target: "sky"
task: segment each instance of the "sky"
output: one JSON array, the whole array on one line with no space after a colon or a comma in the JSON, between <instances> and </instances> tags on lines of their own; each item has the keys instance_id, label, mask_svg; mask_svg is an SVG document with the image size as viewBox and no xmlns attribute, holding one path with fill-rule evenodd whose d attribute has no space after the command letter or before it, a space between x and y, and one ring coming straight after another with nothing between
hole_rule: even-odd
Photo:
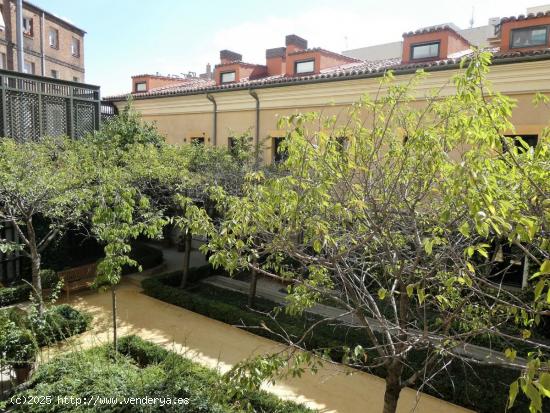
<instances>
[{"instance_id":1,"label":"sky","mask_svg":"<svg viewBox=\"0 0 550 413\"><path fill-rule=\"evenodd\" d=\"M85 30L84 53L87 83L99 85L103 96L128 92L131 88L131 76L144 73L179 74L191 71L203 73L208 62L214 65L219 62L219 50L228 49L242 54L245 62L265 64L265 49L283 46L286 34L295 34L307 39L310 47L321 47L335 52L388 42L401 40L403 33L427 26L451 22L462 28L468 28L473 14L475 26L485 25L489 18L519 15L526 12L526 8L550 3L550 0L343 0L235 0L231 1L147 0L31 0L31 2Z\"/></svg>"}]
</instances>

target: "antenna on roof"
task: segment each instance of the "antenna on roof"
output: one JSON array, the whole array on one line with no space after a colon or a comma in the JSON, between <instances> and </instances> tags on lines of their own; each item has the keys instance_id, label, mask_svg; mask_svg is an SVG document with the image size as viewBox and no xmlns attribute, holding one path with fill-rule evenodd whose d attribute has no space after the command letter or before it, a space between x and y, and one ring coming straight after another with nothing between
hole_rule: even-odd
<instances>
[{"instance_id":1,"label":"antenna on roof","mask_svg":"<svg viewBox=\"0 0 550 413\"><path fill-rule=\"evenodd\" d=\"M471 18L469 22L470 24L470 28L473 28L474 26L474 21L475 23L474 16L475 10L475 6L472 6L472 13Z\"/></svg>"}]
</instances>

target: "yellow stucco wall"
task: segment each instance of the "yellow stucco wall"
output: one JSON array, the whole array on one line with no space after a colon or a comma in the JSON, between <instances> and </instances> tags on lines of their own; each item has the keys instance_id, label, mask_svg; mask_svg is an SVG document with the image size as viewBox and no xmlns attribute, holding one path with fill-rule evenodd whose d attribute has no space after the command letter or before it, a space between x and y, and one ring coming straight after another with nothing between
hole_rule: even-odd
<instances>
[{"instance_id":1,"label":"yellow stucco wall","mask_svg":"<svg viewBox=\"0 0 550 413\"><path fill-rule=\"evenodd\" d=\"M260 140L264 145L264 160L269 162L272 156L271 137L277 135L277 122L280 117L300 112L321 111L327 115L335 115L344 120L351 104L357 101L365 92L373 96L378 92L380 78L359 79L255 89L260 101ZM517 106L513 113L512 120L518 134L539 134L544 127L550 124L550 108L546 106L534 107L531 102L536 92L550 93L550 65L549 60L493 66L489 78L495 89L517 100ZM213 103L207 99L206 93L194 95L134 100L134 105L146 121L154 121L169 143L177 144L189 142L191 137L204 136L207 144L213 144ZM247 90L212 92L218 108L217 133L217 145L226 146L228 137L240 134L248 130L255 136L255 101ZM450 81L452 75L456 74L457 70L444 70L431 73L415 90L420 103L431 90L442 88L442 95L452 94L455 90ZM396 82L408 82L411 75L396 76ZM124 106L125 102L118 102L118 107Z\"/></svg>"}]
</instances>

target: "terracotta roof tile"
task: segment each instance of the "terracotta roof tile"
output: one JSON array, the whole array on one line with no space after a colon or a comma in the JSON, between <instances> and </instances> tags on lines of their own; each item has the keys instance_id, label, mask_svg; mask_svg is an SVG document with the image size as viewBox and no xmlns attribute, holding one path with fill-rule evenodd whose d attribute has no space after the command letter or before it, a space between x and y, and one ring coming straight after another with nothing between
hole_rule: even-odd
<instances>
[{"instance_id":1,"label":"terracotta roof tile","mask_svg":"<svg viewBox=\"0 0 550 413\"><path fill-rule=\"evenodd\" d=\"M531 13L526 15L512 16L508 17L504 17L500 19L501 24L507 22L519 21L533 19L542 17L546 17L550 16L550 10L545 12Z\"/></svg>"},{"instance_id":2,"label":"terracotta roof tile","mask_svg":"<svg viewBox=\"0 0 550 413\"><path fill-rule=\"evenodd\" d=\"M235 89L236 90L257 87L266 87L284 84L288 85L320 81L324 79L338 78L342 80L364 77L370 75L382 74L390 69L397 73L407 73L422 68L429 70L439 67L444 68L454 68L462 59L473 52L467 51L465 55L457 55L446 59L428 62L422 62L403 64L400 58L374 61L360 61L341 65L321 70L319 74L303 76L291 76L279 75L261 78L252 80L248 79L225 85L217 85L211 80L198 79L196 83L184 83L180 85L168 85L146 92L132 95L138 98L143 98L176 95L189 95ZM500 52L498 48L486 49L493 53L493 62L497 64L514 62L517 58L525 58L550 59L550 48L541 50ZM126 99L128 94L106 97L105 100L118 101Z\"/></svg>"}]
</instances>

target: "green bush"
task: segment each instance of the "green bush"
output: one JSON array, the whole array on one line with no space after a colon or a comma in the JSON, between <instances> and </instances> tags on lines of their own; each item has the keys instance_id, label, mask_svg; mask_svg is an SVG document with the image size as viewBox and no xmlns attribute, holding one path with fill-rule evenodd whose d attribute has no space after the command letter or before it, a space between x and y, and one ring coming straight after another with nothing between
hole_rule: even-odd
<instances>
[{"instance_id":1,"label":"green bush","mask_svg":"<svg viewBox=\"0 0 550 413\"><path fill-rule=\"evenodd\" d=\"M64 340L74 335L79 334L87 330L91 321L91 316L81 312L66 304L62 304L48 308L42 317L35 316L28 319L28 328L35 334L36 340L39 346L51 345L59 341Z\"/></svg>"},{"instance_id":2,"label":"green bush","mask_svg":"<svg viewBox=\"0 0 550 413\"><path fill-rule=\"evenodd\" d=\"M17 325L15 321L11 319L7 312L0 313L0 359L14 367L20 366L34 362L38 349L34 337L30 331Z\"/></svg>"},{"instance_id":3,"label":"green bush","mask_svg":"<svg viewBox=\"0 0 550 413\"><path fill-rule=\"evenodd\" d=\"M42 288L45 289L52 289L56 287L57 287L58 283L59 283L60 279L58 275L55 271L48 269L44 269L40 271L40 272Z\"/></svg>"},{"instance_id":4,"label":"green bush","mask_svg":"<svg viewBox=\"0 0 550 413\"><path fill-rule=\"evenodd\" d=\"M261 298L257 299L255 307L261 312L254 312L247 308L247 295L211 286L198 286L191 291L174 288L179 278L177 272L157 277L143 280L142 285L145 293L153 297L229 324L247 327L259 326L263 323L272 331L279 332L283 330L293 338L301 337L306 328L312 325L320 317L307 314L299 317L291 316L282 311L277 314L275 323L270 317L260 313L274 310L277 304ZM455 360L435 376L422 391L437 397L482 413L492 413L496 411L505 411L509 385L517 378L518 372L501 367L477 365L473 367ZM331 356L334 361L341 361L343 355L342 348L346 346L352 348L359 344L366 348L372 347L361 329L340 325L320 324L310 332L304 343L305 347L311 349L332 348ZM421 351L410 353L409 364L412 369L421 366L425 355ZM524 397L518 397L514 406L509 412L520 412L529 410ZM281 342L281 337L264 329L249 329L253 333ZM369 373L384 377L384 372L380 369L370 369ZM371 361L379 356L371 350L368 355Z\"/></svg>"},{"instance_id":5,"label":"green bush","mask_svg":"<svg viewBox=\"0 0 550 413\"><path fill-rule=\"evenodd\" d=\"M41 317L33 308L28 312L17 309L4 310L0 312L0 320L4 320L0 323L0 337L10 333L11 326L17 330L26 331L30 332L37 347L53 344L85 331L89 328L92 317L85 313L81 312L66 304L53 306L46 309L45 313Z\"/></svg>"},{"instance_id":6,"label":"green bush","mask_svg":"<svg viewBox=\"0 0 550 413\"><path fill-rule=\"evenodd\" d=\"M50 396L56 401L58 397L71 396L92 399L96 397L169 397L188 398L188 405L153 407L149 405L118 406L114 405L89 406L77 408L69 404L34 405L28 404L17 406L19 412L72 412L76 411L97 412L167 412L222 413L241 412L242 402L249 402L256 412L269 413L306 413L312 411L294 403L282 401L263 391L254 392L246 395L246 400L233 400L228 398L227 386L216 372L205 368L181 356L134 336L120 338L119 351L123 356L113 357L111 348L105 346L57 358L39 367L28 384L28 389L16 393L18 397Z\"/></svg>"},{"instance_id":7,"label":"green bush","mask_svg":"<svg viewBox=\"0 0 550 413\"><path fill-rule=\"evenodd\" d=\"M9 287L0 287L0 307L3 307L28 300L32 290L29 284L24 283Z\"/></svg>"}]
</instances>

